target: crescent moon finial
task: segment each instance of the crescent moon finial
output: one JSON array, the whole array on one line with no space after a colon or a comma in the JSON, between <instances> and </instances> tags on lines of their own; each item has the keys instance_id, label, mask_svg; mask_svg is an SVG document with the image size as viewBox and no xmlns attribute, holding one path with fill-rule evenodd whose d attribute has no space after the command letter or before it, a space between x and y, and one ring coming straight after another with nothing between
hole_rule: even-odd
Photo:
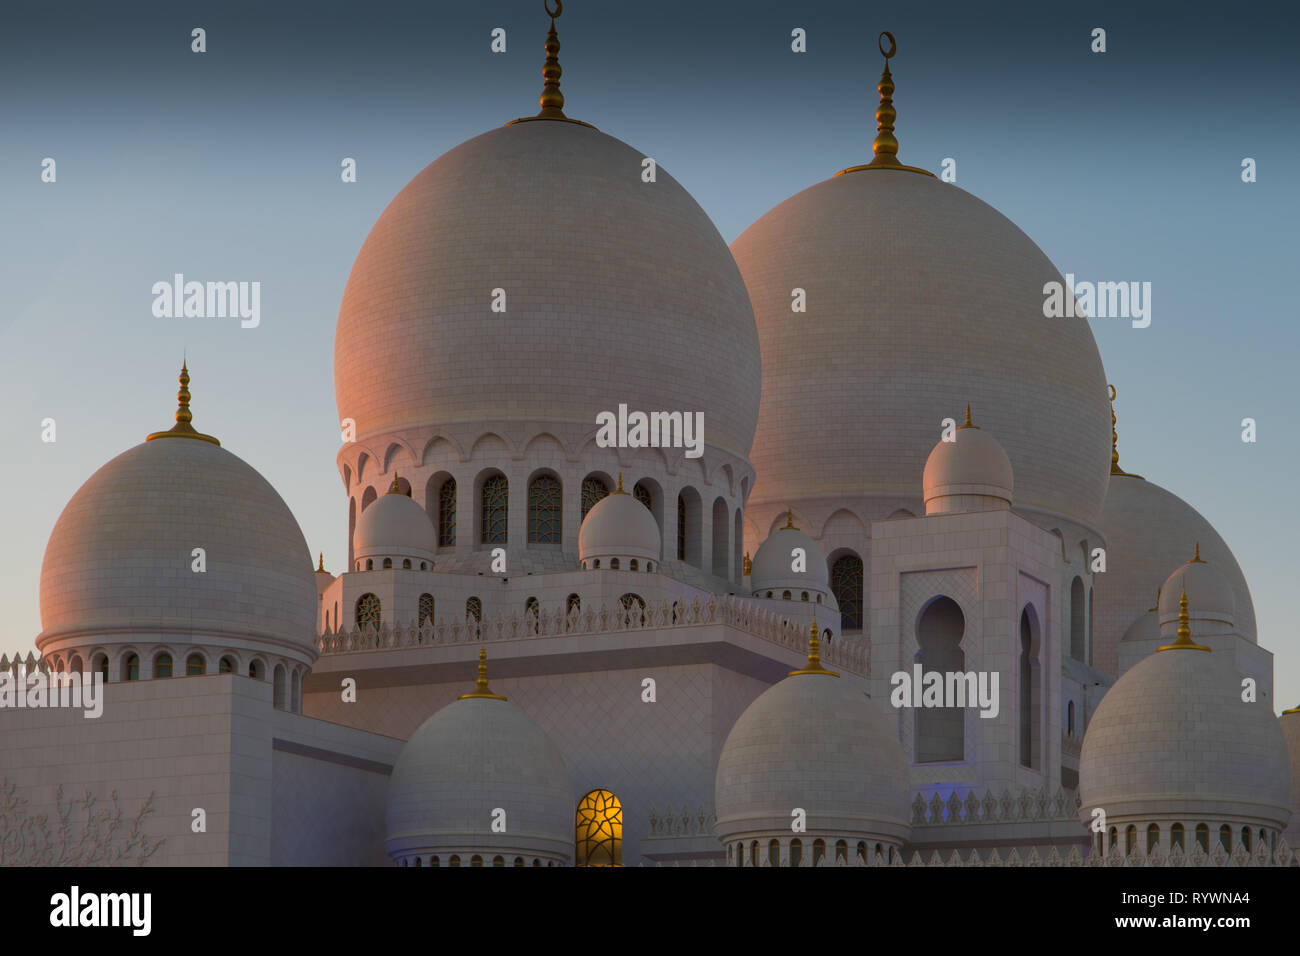
<instances>
[{"instance_id":1,"label":"crescent moon finial","mask_svg":"<svg viewBox=\"0 0 1300 956\"><path fill-rule=\"evenodd\" d=\"M896 41L893 35L888 31L883 31L878 39L878 46L881 52L887 60L893 57L896 53ZM890 48L886 51L883 41L888 38Z\"/></svg>"},{"instance_id":2,"label":"crescent moon finial","mask_svg":"<svg viewBox=\"0 0 1300 956\"><path fill-rule=\"evenodd\" d=\"M1110 394L1110 399L1112 402L1116 400L1117 391L1114 385L1112 384L1108 386Z\"/></svg>"},{"instance_id":3,"label":"crescent moon finial","mask_svg":"<svg viewBox=\"0 0 1300 956\"><path fill-rule=\"evenodd\" d=\"M544 0L544 9L552 19L560 17L563 11L563 4L562 0L554 0L555 10L551 11L551 0Z\"/></svg>"}]
</instances>

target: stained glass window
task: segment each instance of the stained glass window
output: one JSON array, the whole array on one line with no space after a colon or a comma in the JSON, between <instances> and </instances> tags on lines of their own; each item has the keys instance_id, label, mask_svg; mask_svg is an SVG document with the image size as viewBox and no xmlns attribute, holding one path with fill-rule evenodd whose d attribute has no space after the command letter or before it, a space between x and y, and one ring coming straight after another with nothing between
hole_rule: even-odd
<instances>
[{"instance_id":1,"label":"stained glass window","mask_svg":"<svg viewBox=\"0 0 1300 956\"><path fill-rule=\"evenodd\" d=\"M831 571L831 587L841 611L841 630L861 630L863 626L863 577L864 567L862 559L854 554L846 554L835 561Z\"/></svg>"},{"instance_id":2,"label":"stained glass window","mask_svg":"<svg viewBox=\"0 0 1300 956\"><path fill-rule=\"evenodd\" d=\"M548 475L540 475L529 484L528 510L528 543L560 544L561 540L561 485L557 479Z\"/></svg>"},{"instance_id":3,"label":"stained glass window","mask_svg":"<svg viewBox=\"0 0 1300 956\"><path fill-rule=\"evenodd\" d=\"M590 791L581 799L576 812L576 866L621 866L622 834L622 810L620 801L612 792L602 789Z\"/></svg>"},{"instance_id":4,"label":"stained glass window","mask_svg":"<svg viewBox=\"0 0 1300 956\"><path fill-rule=\"evenodd\" d=\"M590 476L583 480L582 489L582 517L584 518L593 506L609 494L609 488L601 478Z\"/></svg>"},{"instance_id":5,"label":"stained glass window","mask_svg":"<svg viewBox=\"0 0 1300 956\"><path fill-rule=\"evenodd\" d=\"M620 603L623 609L629 616L633 623L645 624L645 611L646 605L644 600L641 596L631 593L626 593L620 597Z\"/></svg>"},{"instance_id":6,"label":"stained glass window","mask_svg":"<svg viewBox=\"0 0 1300 956\"><path fill-rule=\"evenodd\" d=\"M652 494L649 488L642 483L637 483L633 490L634 497L643 504L649 510L653 510L652 505Z\"/></svg>"},{"instance_id":7,"label":"stained glass window","mask_svg":"<svg viewBox=\"0 0 1300 956\"><path fill-rule=\"evenodd\" d=\"M433 623L434 617L435 601L431 594L426 593L421 595L419 601L418 622L420 626Z\"/></svg>"},{"instance_id":8,"label":"stained glass window","mask_svg":"<svg viewBox=\"0 0 1300 956\"><path fill-rule=\"evenodd\" d=\"M566 604L566 615L574 613L581 610L581 601L579 595L575 594L570 594L567 599Z\"/></svg>"},{"instance_id":9,"label":"stained glass window","mask_svg":"<svg viewBox=\"0 0 1300 956\"><path fill-rule=\"evenodd\" d=\"M447 478L442 484L439 491L438 514L438 547L445 547L454 546L456 542L456 514L457 510L456 487L456 482L454 478Z\"/></svg>"},{"instance_id":10,"label":"stained glass window","mask_svg":"<svg viewBox=\"0 0 1300 956\"><path fill-rule=\"evenodd\" d=\"M372 627L377 629L381 623L381 603L379 598L372 593L365 593L356 602L356 625L360 628Z\"/></svg>"},{"instance_id":11,"label":"stained glass window","mask_svg":"<svg viewBox=\"0 0 1300 956\"><path fill-rule=\"evenodd\" d=\"M493 475L485 481L482 488L482 543L497 544L507 543L508 513L508 479L502 475Z\"/></svg>"},{"instance_id":12,"label":"stained glass window","mask_svg":"<svg viewBox=\"0 0 1300 956\"><path fill-rule=\"evenodd\" d=\"M481 599L477 597L470 597L466 602L466 617L467 623L472 621L477 635L480 631L483 609Z\"/></svg>"}]
</instances>

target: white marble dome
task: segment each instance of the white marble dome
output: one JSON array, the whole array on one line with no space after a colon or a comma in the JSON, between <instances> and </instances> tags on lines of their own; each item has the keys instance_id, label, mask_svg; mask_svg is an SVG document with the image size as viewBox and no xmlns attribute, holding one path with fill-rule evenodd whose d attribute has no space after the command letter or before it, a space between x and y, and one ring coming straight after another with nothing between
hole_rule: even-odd
<instances>
[{"instance_id":1,"label":"white marble dome","mask_svg":"<svg viewBox=\"0 0 1300 956\"><path fill-rule=\"evenodd\" d=\"M354 535L356 560L391 558L398 562L403 559L433 563L436 551L434 530L426 512L411 498L396 489L396 480L393 489L377 498L361 512Z\"/></svg>"},{"instance_id":2,"label":"white marble dome","mask_svg":"<svg viewBox=\"0 0 1300 956\"><path fill-rule=\"evenodd\" d=\"M661 537L657 522L649 509L633 496L622 491L620 482L620 490L606 496L592 507L583 521L579 533L579 558L585 566L589 561L602 560L605 568L609 558L619 558L624 561L635 558L653 563L660 561Z\"/></svg>"},{"instance_id":3,"label":"white marble dome","mask_svg":"<svg viewBox=\"0 0 1300 956\"><path fill-rule=\"evenodd\" d=\"M927 514L933 514L992 510L1011 507L1014 485L1013 472L1009 458L999 442L986 430L970 424L956 428L953 441L938 441L927 459L923 474L923 495Z\"/></svg>"},{"instance_id":4,"label":"white marble dome","mask_svg":"<svg viewBox=\"0 0 1300 956\"><path fill-rule=\"evenodd\" d=\"M879 706L849 679L816 674L794 674L766 690L740 716L723 745L716 772L716 833L723 842L748 838L789 837L793 808L804 808L807 814L807 839L860 837L898 845L910 835L908 768L902 749Z\"/></svg>"},{"instance_id":5,"label":"white marble dome","mask_svg":"<svg viewBox=\"0 0 1300 956\"><path fill-rule=\"evenodd\" d=\"M1159 608L1159 620L1162 633L1175 637L1179 618L1181 597L1185 589L1188 601L1190 630L1192 635L1230 633L1234 624L1235 598L1230 583L1214 564L1197 558L1184 564L1173 572L1165 582L1160 593Z\"/></svg>"},{"instance_id":6,"label":"white marble dome","mask_svg":"<svg viewBox=\"0 0 1300 956\"><path fill-rule=\"evenodd\" d=\"M1015 469L1017 510L1049 529L1055 514L1092 528L1100 518L1109 475L1110 426L1106 379L1088 320L1044 317L1044 284L1064 280L1040 249L1004 215L953 184L904 170L876 169L844 173L810 187L767 212L731 245L754 305L762 357L763 387L752 460L758 475L749 505L761 527L764 506L776 511L817 499L881 499L882 510L917 496L917 482L945 417L954 417L971 401L979 413L979 424L998 434ZM807 312L791 314L794 288L805 290Z\"/></svg>"},{"instance_id":7,"label":"white marble dome","mask_svg":"<svg viewBox=\"0 0 1300 956\"><path fill-rule=\"evenodd\" d=\"M797 600L803 591L817 593L824 597L829 593L829 573L825 552L806 532L798 528L788 526L774 530L757 550L752 560L750 586L755 596L764 596L770 589L778 598L786 590L791 591ZM793 559L792 553L795 548L802 548L806 556L806 571L798 572L792 570Z\"/></svg>"},{"instance_id":8,"label":"white marble dome","mask_svg":"<svg viewBox=\"0 0 1300 956\"><path fill-rule=\"evenodd\" d=\"M1135 664L1107 691L1086 730L1080 760L1080 819L1091 823L1091 809L1102 806L1111 820L1173 819L1211 823L1234 822L1283 828L1290 803L1290 768L1286 744L1276 718L1267 704L1242 702L1240 677L1225 655L1190 649L1158 651Z\"/></svg>"},{"instance_id":9,"label":"white marble dome","mask_svg":"<svg viewBox=\"0 0 1300 956\"><path fill-rule=\"evenodd\" d=\"M574 423L595 429L596 416L626 403L630 410L704 412L705 444L745 457L751 448L758 409L760 374L757 334L747 291L724 240L703 210L678 182L660 166L655 183L642 182L643 153L604 133L569 121L535 121L495 128L454 148L421 171L388 205L357 255L342 300L335 336L335 387L339 417L355 420L358 440L462 422ZM504 291L506 312L491 311L495 289Z\"/></svg>"},{"instance_id":10,"label":"white marble dome","mask_svg":"<svg viewBox=\"0 0 1300 956\"><path fill-rule=\"evenodd\" d=\"M468 698L456 700L426 719L402 748L390 778L387 802L387 853L398 861L440 854L445 867L449 853L462 854L462 865L470 865L469 854L504 854L509 864L515 854L565 866L573 861L575 803L571 779L558 749L536 723L506 699ZM506 832L492 833L493 812L498 808L506 809Z\"/></svg>"},{"instance_id":11,"label":"white marble dome","mask_svg":"<svg viewBox=\"0 0 1300 956\"><path fill-rule=\"evenodd\" d=\"M141 443L106 463L85 482L64 508L49 539L42 566L40 600L43 629L36 644L47 655L54 647L154 643L260 647L314 662L317 590L310 552L293 514L273 487L253 468L224 448L204 440L170 437ZM193 549L202 547L206 571L193 571Z\"/></svg>"},{"instance_id":12,"label":"white marble dome","mask_svg":"<svg viewBox=\"0 0 1300 956\"><path fill-rule=\"evenodd\" d=\"M1155 608L1145 612L1136 619L1125 632L1121 642L1130 643L1157 641L1161 636L1158 612Z\"/></svg>"},{"instance_id":13,"label":"white marble dome","mask_svg":"<svg viewBox=\"0 0 1300 956\"><path fill-rule=\"evenodd\" d=\"M1210 523L1186 502L1155 483L1135 477L1115 475L1111 479L1101 525L1107 553L1107 573L1094 575L1095 606L1093 665L1106 673L1115 673L1117 646L1128 626L1151 605L1153 596L1171 574L1188 561L1199 541L1201 558L1214 565L1227 579L1233 591L1235 632L1252 642L1256 641L1256 620L1249 587L1231 550Z\"/></svg>"}]
</instances>

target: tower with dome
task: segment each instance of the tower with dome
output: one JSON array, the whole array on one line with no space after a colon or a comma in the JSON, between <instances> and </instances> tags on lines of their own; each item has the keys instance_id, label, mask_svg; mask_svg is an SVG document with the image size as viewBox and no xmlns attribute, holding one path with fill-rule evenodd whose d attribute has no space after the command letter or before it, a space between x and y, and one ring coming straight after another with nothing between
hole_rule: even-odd
<instances>
[{"instance_id":1,"label":"tower with dome","mask_svg":"<svg viewBox=\"0 0 1300 956\"><path fill-rule=\"evenodd\" d=\"M36 656L3 667L104 681L101 718L54 708L7 713L0 772L35 812L56 802L56 786L117 792L149 810L150 861L178 864L481 866L994 864L1008 860L1097 864L1118 854L1240 865L1289 865L1295 832L1300 716L1274 717L1271 655L1258 642L1248 586L1224 539L1186 502L1120 467L1113 400L1089 324L1043 318L1042 287L1062 276L1028 236L983 201L900 160L888 33L873 155L775 206L728 247L699 203L662 167L646 182L641 151L576 118L561 92L557 2L545 46L541 110L474 137L430 163L392 200L360 247L342 298L335 335L340 537L346 532L346 564L332 573L312 554L286 503L253 468L194 426L186 364L175 425L108 462L69 501L45 550ZM702 414L701 455L678 443L598 442L600 416L626 408L671 423ZM203 402L221 402L221 383L204 383ZM206 808L206 831L190 827L194 807ZM893 690L914 679L915 700Z\"/></svg>"}]
</instances>

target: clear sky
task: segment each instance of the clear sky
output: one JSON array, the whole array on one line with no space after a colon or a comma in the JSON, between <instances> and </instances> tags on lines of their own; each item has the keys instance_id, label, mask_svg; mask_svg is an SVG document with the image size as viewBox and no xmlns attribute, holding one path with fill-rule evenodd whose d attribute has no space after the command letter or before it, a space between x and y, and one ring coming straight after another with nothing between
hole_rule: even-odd
<instances>
[{"instance_id":1,"label":"clear sky","mask_svg":"<svg viewBox=\"0 0 1300 956\"><path fill-rule=\"evenodd\" d=\"M998 208L1036 241L1064 274L1152 282L1152 326L1142 330L1116 319L1092 320L1109 379L1117 385L1121 462L1186 499L1216 526L1237 555L1254 595L1261 643L1275 653L1278 704L1300 704L1300 650L1295 596L1300 534L1297 513L1300 311L1291 281L1297 269L1300 14L1294 4L898 4L570 0L559 24L566 110L652 156L696 197L729 242L775 203L871 155L881 29L894 31L900 159L937 172L944 157L957 159L957 184ZM28 650L40 628L37 585L45 541L67 499L103 463L171 422L181 350L189 353L196 425L262 472L292 507L312 548L337 572L346 554L347 501L334 462L339 440L332 377L333 332L342 291L358 248L386 204L422 167L459 142L537 108L546 20L539 0L444 3L5 3L0 12L0 477L7 519L0 557L1 651ZM237 320L155 318L151 286L174 275L262 282L261 326L243 330ZM340 182L342 158L357 159L358 183ZM191 53L190 30L207 29L207 53ZM1258 420L1258 442L1240 441L1242 418ZM507 53L490 52L492 28L507 30ZM793 28L807 30L807 54L790 52ZM1258 182L1241 182L1242 158L1257 160ZM1107 30L1107 53L1090 52L1093 28ZM57 442L40 442L43 418L57 420ZM41 183L43 158L57 161L57 182Z\"/></svg>"}]
</instances>

